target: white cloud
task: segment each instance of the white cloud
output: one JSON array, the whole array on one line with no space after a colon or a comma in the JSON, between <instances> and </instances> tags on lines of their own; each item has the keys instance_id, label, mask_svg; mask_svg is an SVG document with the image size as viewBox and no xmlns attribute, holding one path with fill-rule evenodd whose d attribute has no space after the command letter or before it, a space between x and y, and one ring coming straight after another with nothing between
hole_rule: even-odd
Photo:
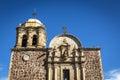
<instances>
[{"instance_id":1,"label":"white cloud","mask_svg":"<svg viewBox=\"0 0 120 80\"><path fill-rule=\"evenodd\" d=\"M0 78L0 80L8 80L8 78L7 77L4 77Z\"/></svg>"},{"instance_id":2,"label":"white cloud","mask_svg":"<svg viewBox=\"0 0 120 80\"><path fill-rule=\"evenodd\" d=\"M120 69L114 69L116 70L112 70L106 73L105 74L106 79L104 80L120 80Z\"/></svg>"}]
</instances>

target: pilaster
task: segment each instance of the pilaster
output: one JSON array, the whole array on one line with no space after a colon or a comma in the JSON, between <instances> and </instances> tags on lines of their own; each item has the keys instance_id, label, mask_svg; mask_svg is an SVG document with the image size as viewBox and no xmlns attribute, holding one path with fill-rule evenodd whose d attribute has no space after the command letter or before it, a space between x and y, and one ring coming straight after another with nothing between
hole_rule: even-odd
<instances>
[{"instance_id":1,"label":"pilaster","mask_svg":"<svg viewBox=\"0 0 120 80\"><path fill-rule=\"evenodd\" d=\"M29 27L27 34L28 34L27 47L31 47L32 45L32 32L30 28Z\"/></svg>"},{"instance_id":2,"label":"pilaster","mask_svg":"<svg viewBox=\"0 0 120 80\"><path fill-rule=\"evenodd\" d=\"M53 78L53 72L52 65L50 64L48 64L48 80L53 80L52 76Z\"/></svg>"},{"instance_id":3,"label":"pilaster","mask_svg":"<svg viewBox=\"0 0 120 80\"><path fill-rule=\"evenodd\" d=\"M85 64L83 63L81 64L82 72L82 80L85 80Z\"/></svg>"},{"instance_id":4,"label":"pilaster","mask_svg":"<svg viewBox=\"0 0 120 80\"><path fill-rule=\"evenodd\" d=\"M58 80L58 73L57 66L58 68L57 64L54 64L54 80Z\"/></svg>"},{"instance_id":5,"label":"pilaster","mask_svg":"<svg viewBox=\"0 0 120 80\"><path fill-rule=\"evenodd\" d=\"M75 64L75 80L80 80L80 73L79 64Z\"/></svg>"}]
</instances>

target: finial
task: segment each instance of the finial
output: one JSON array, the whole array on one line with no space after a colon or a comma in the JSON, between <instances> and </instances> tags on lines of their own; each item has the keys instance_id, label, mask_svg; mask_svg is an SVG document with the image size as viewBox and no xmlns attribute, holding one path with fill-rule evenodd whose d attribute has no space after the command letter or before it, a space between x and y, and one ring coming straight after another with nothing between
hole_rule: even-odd
<instances>
[{"instance_id":1,"label":"finial","mask_svg":"<svg viewBox=\"0 0 120 80\"><path fill-rule=\"evenodd\" d=\"M63 33L66 34L67 33L67 29L64 25L63 29Z\"/></svg>"},{"instance_id":2,"label":"finial","mask_svg":"<svg viewBox=\"0 0 120 80\"><path fill-rule=\"evenodd\" d=\"M34 9L34 12L32 14L33 18L36 18L37 12L36 14L36 9Z\"/></svg>"}]
</instances>

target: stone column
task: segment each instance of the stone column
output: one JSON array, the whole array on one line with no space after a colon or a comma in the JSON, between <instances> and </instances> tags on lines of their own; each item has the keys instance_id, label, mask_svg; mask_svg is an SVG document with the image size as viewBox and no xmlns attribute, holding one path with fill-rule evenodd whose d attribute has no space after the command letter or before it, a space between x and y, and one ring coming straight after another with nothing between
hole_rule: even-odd
<instances>
[{"instance_id":1,"label":"stone column","mask_svg":"<svg viewBox=\"0 0 120 80\"><path fill-rule=\"evenodd\" d=\"M16 47L21 47L22 43L22 36L19 32L17 35Z\"/></svg>"},{"instance_id":2,"label":"stone column","mask_svg":"<svg viewBox=\"0 0 120 80\"><path fill-rule=\"evenodd\" d=\"M48 80L53 80L53 79L52 76L53 78L53 73L52 66L50 63L48 66Z\"/></svg>"},{"instance_id":3,"label":"stone column","mask_svg":"<svg viewBox=\"0 0 120 80\"><path fill-rule=\"evenodd\" d=\"M85 80L85 57L83 51L81 49L81 79L84 80Z\"/></svg>"},{"instance_id":4,"label":"stone column","mask_svg":"<svg viewBox=\"0 0 120 80\"><path fill-rule=\"evenodd\" d=\"M41 47L40 43L41 44L40 42L41 41L40 37L41 39L40 35L41 37L40 31L39 29L38 34L38 38L37 47Z\"/></svg>"},{"instance_id":5,"label":"stone column","mask_svg":"<svg viewBox=\"0 0 120 80\"><path fill-rule=\"evenodd\" d=\"M44 42L43 41L44 39L43 34L44 36L43 31L43 29L42 28L38 28L38 40L37 47L42 48L44 45L43 46Z\"/></svg>"},{"instance_id":6,"label":"stone column","mask_svg":"<svg viewBox=\"0 0 120 80\"><path fill-rule=\"evenodd\" d=\"M54 80L58 80L57 76L58 77L57 65L58 64L54 64Z\"/></svg>"},{"instance_id":7,"label":"stone column","mask_svg":"<svg viewBox=\"0 0 120 80\"><path fill-rule=\"evenodd\" d=\"M57 80L61 80L61 77L60 79L61 75L60 64L57 68Z\"/></svg>"},{"instance_id":8,"label":"stone column","mask_svg":"<svg viewBox=\"0 0 120 80\"><path fill-rule=\"evenodd\" d=\"M31 29L28 29L28 33L27 31L28 36L27 47L31 47L32 45L32 34Z\"/></svg>"},{"instance_id":9,"label":"stone column","mask_svg":"<svg viewBox=\"0 0 120 80\"><path fill-rule=\"evenodd\" d=\"M80 74L79 65L77 63L75 66L76 71L75 75L76 73L75 77L76 75L76 80L82 80L80 78Z\"/></svg>"},{"instance_id":10,"label":"stone column","mask_svg":"<svg viewBox=\"0 0 120 80\"><path fill-rule=\"evenodd\" d=\"M83 62L81 66L82 70L82 80L85 80L85 64Z\"/></svg>"}]
</instances>

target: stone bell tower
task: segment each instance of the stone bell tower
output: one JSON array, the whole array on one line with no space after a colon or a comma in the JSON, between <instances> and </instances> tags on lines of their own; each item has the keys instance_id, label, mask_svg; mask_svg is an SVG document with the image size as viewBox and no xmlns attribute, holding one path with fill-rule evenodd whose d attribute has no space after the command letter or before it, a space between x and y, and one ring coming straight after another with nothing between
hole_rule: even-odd
<instances>
[{"instance_id":1,"label":"stone bell tower","mask_svg":"<svg viewBox=\"0 0 120 80\"><path fill-rule=\"evenodd\" d=\"M45 68L44 64L45 65L44 61L46 57L46 31L45 27L39 20L35 18L32 18L30 19L24 23L18 26L16 30L17 30L17 34L15 47L12 49L12 53L10 65L9 78L8 80L45 80L46 72Z\"/></svg>"},{"instance_id":2,"label":"stone bell tower","mask_svg":"<svg viewBox=\"0 0 120 80\"><path fill-rule=\"evenodd\" d=\"M16 44L15 48L45 48L46 46L46 33L44 25L38 20L36 19L29 19L28 21L22 24L17 27L17 35Z\"/></svg>"}]
</instances>

